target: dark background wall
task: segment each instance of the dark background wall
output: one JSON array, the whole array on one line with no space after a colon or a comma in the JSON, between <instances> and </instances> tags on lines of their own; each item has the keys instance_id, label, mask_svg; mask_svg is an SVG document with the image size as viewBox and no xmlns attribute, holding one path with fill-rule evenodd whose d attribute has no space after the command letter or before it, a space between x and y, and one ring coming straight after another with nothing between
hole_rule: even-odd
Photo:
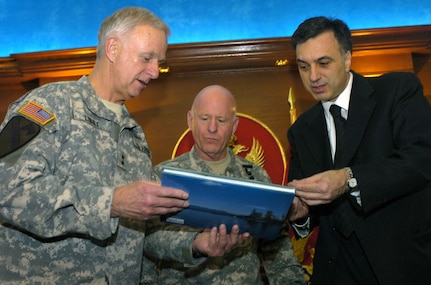
<instances>
[{"instance_id":1,"label":"dark background wall","mask_svg":"<svg viewBox=\"0 0 431 285\"><path fill-rule=\"evenodd\" d=\"M11 54L20 53L97 46L97 31L102 20L119 8L126 6L142 6L148 8L166 21L171 28L172 34L169 43L186 43L291 36L295 28L306 18L319 15L333 16L345 20L351 29L361 29L431 24L431 1L417 0L365 0L361 1L317 0L306 1L274 0L157 0L52 0L37 1L33 0L0 0L0 57L7 57Z\"/></svg>"}]
</instances>

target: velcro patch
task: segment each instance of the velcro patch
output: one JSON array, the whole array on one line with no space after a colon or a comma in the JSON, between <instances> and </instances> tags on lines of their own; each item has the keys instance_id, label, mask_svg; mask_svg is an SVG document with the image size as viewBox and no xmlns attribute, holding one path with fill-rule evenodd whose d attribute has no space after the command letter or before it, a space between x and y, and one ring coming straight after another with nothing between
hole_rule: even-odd
<instances>
[{"instance_id":1,"label":"velcro patch","mask_svg":"<svg viewBox=\"0 0 431 285\"><path fill-rule=\"evenodd\" d=\"M55 115L48 111L38 104L34 102L30 101L19 110L19 114L20 113L32 119L36 122L42 125L44 125L51 121L51 120L55 119Z\"/></svg>"}]
</instances>

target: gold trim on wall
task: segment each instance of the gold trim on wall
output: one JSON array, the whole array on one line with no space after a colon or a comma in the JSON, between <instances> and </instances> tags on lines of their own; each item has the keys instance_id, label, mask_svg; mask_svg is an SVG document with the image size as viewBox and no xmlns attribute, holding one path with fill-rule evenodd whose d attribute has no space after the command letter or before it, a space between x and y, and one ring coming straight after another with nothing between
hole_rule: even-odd
<instances>
[{"instance_id":1,"label":"gold trim on wall","mask_svg":"<svg viewBox=\"0 0 431 285\"><path fill-rule=\"evenodd\" d=\"M261 68L277 68L296 69L296 62L290 37L273 38L201 43L175 44L169 45L166 62L162 69L169 68L168 74L196 73L222 71L229 69L239 70ZM41 77L62 77L88 73L94 65L96 54L96 47L63 50L36 52L31 53L13 54L9 57L0 58L0 86L9 83L13 84ZM354 55L360 57L387 54L431 54L431 24L421 26L414 26L359 30L352 31ZM278 59L279 63L274 64Z\"/></svg>"}]
</instances>

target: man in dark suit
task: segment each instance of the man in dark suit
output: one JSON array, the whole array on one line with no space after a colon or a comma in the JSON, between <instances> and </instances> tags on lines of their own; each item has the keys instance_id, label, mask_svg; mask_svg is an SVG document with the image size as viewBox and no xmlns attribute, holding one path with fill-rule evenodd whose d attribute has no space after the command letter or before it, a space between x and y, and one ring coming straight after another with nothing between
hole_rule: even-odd
<instances>
[{"instance_id":1,"label":"man in dark suit","mask_svg":"<svg viewBox=\"0 0 431 285\"><path fill-rule=\"evenodd\" d=\"M374 78L365 78L350 70L352 57L352 40L350 30L343 21L324 17L316 17L307 20L300 25L292 37L300 75L305 87L319 103L302 114L288 132L291 154L289 169L289 185L297 187L297 197L291 210L290 220L295 222L298 235L303 235L314 226L320 226L316 247L312 280L312 285L351 284L431 284L431 108L423 94L422 85L415 75L410 73L391 73ZM333 104L341 107L332 115Z\"/></svg>"}]
</instances>

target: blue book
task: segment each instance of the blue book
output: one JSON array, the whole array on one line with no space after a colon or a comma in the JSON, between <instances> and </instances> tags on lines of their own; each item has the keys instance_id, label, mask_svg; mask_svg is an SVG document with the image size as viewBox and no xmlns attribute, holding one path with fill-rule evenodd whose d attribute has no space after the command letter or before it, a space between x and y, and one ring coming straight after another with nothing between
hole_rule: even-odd
<instances>
[{"instance_id":1,"label":"blue book","mask_svg":"<svg viewBox=\"0 0 431 285\"><path fill-rule=\"evenodd\" d=\"M252 236L264 239L276 239L286 218L295 194L294 188L277 184L264 183L253 180L228 177L171 167L163 167L161 178L161 185L181 189L189 193L190 207L176 213L162 217L162 221L173 224L185 225L197 228L211 228L224 223L229 231L235 224L239 225L240 233L249 232Z\"/></svg>"}]
</instances>

